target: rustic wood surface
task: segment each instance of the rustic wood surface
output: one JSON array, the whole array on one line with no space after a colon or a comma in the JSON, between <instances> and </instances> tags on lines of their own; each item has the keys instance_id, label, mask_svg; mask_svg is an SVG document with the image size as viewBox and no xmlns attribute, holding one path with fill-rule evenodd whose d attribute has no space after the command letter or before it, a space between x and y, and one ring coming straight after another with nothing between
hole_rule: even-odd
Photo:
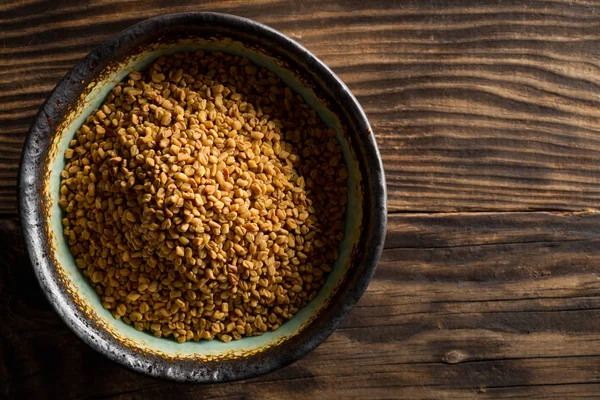
<instances>
[{"instance_id":1,"label":"rustic wood surface","mask_svg":"<svg viewBox=\"0 0 600 400\"><path fill-rule=\"evenodd\" d=\"M423 1L245 1L213 2L0 0L0 355L0 398L62 399L231 398L271 399L338 398L417 398L421 399L515 398L600 398L600 148L600 2L588 0L518 1L427 0ZM227 12L256 19L288 34L328 63L358 97L371 120L382 153L388 182L390 217L386 248L368 292L334 335L310 355L290 366L260 378L231 384L200 386L170 383L139 375L112 363L80 342L54 314L38 287L21 243L16 210L16 183L22 143L36 111L58 80L78 61L102 41L143 18L165 13L204 10Z\"/></svg>"}]
</instances>

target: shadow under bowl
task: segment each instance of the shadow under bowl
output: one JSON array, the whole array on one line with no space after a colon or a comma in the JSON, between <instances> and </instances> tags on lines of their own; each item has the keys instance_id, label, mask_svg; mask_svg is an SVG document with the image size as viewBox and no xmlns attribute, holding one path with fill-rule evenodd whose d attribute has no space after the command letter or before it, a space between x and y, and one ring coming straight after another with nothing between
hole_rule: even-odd
<instances>
[{"instance_id":1,"label":"shadow under bowl","mask_svg":"<svg viewBox=\"0 0 600 400\"><path fill-rule=\"evenodd\" d=\"M104 42L71 70L60 82L37 114L23 149L19 177L19 209L24 241L41 287L58 314L83 341L109 358L134 370L154 376L181 381L214 382L242 379L260 375L293 362L313 349L329 336L366 290L382 251L386 228L386 193L382 164L373 133L364 112L350 91L330 69L299 44L273 29L248 19L218 13L188 13L161 16L146 20ZM345 221L345 237L340 246L340 256L316 297L276 331L227 343L215 340L179 344L173 340L155 337L113 318L109 311L103 308L99 296L76 266L62 233L62 213L58 204L61 172L65 165L64 153L75 133L92 111L103 103L111 89L132 71L142 70L160 56L195 50L220 51L250 58L253 62L274 72L315 110L327 125L335 129L349 173L348 184L349 195Z\"/></svg>"}]
</instances>

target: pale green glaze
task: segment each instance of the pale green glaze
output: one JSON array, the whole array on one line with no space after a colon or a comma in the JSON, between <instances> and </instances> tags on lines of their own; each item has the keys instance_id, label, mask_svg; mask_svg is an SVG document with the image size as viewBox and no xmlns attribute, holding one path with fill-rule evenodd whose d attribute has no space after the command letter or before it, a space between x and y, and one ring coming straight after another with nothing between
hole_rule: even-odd
<instances>
[{"instance_id":1,"label":"pale green glaze","mask_svg":"<svg viewBox=\"0 0 600 400\"><path fill-rule=\"evenodd\" d=\"M128 63L94 86L80 108L75 111L76 115L72 123L56 136L54 144L57 148L55 159L50 162L50 175L48 192L52 198L51 213L51 234L56 252L56 258L70 281L69 286L80 298L96 311L98 317L113 331L129 339L142 348L152 349L173 357L215 356L231 352L239 354L268 346L296 333L316 314L337 287L350 263L350 253L355 242L359 236L362 213L361 205L360 176L357 163L348 143L342 134L339 119L322 104L311 89L302 85L290 72L280 67L272 58L244 47L241 43L228 40L210 41L203 40L182 42L175 44L155 46L141 55L132 57ZM335 129L343 150L343 156L349 172L349 196L346 217L345 238L340 247L340 256L318 296L275 332L266 333L260 336L224 343L217 340L209 341L178 343L171 339L156 338L149 334L138 331L121 321L114 319L110 313L102 307L99 297L83 275L77 268L62 234L61 211L57 202L60 184L60 173L65 165L64 152L75 133L92 111L101 105L112 88L132 71L142 70L158 57L184 51L196 51L196 50L219 51L248 57L258 65L265 67L274 72L290 87L297 93L301 94L310 106L315 109L328 126Z\"/></svg>"}]
</instances>

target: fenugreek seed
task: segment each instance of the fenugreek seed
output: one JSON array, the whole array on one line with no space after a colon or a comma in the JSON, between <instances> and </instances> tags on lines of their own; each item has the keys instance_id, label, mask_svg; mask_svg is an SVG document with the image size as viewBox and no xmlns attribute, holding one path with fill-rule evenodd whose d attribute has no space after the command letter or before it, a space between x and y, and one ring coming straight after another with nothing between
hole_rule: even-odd
<instances>
[{"instance_id":1,"label":"fenugreek seed","mask_svg":"<svg viewBox=\"0 0 600 400\"><path fill-rule=\"evenodd\" d=\"M165 112L167 113L164 113L160 121L163 126L167 126L171 123L172 117L171 113L169 112Z\"/></svg>"},{"instance_id":2,"label":"fenugreek seed","mask_svg":"<svg viewBox=\"0 0 600 400\"><path fill-rule=\"evenodd\" d=\"M232 336L231 336L227 334L224 334L219 337L223 342L227 343L231 341L232 340Z\"/></svg>"},{"instance_id":3,"label":"fenugreek seed","mask_svg":"<svg viewBox=\"0 0 600 400\"><path fill-rule=\"evenodd\" d=\"M148 291L153 293L157 291L158 289L158 282L156 281L154 281L150 283L148 287Z\"/></svg>"},{"instance_id":4,"label":"fenugreek seed","mask_svg":"<svg viewBox=\"0 0 600 400\"><path fill-rule=\"evenodd\" d=\"M124 316L126 314L127 310L126 306L123 304L119 304L117 307L116 311L119 316Z\"/></svg>"},{"instance_id":5,"label":"fenugreek seed","mask_svg":"<svg viewBox=\"0 0 600 400\"><path fill-rule=\"evenodd\" d=\"M144 314L150 309L149 305L145 302L142 302L139 307L139 309L140 313Z\"/></svg>"},{"instance_id":6,"label":"fenugreek seed","mask_svg":"<svg viewBox=\"0 0 600 400\"><path fill-rule=\"evenodd\" d=\"M163 81L164 81L165 77L164 74L158 73L160 74L157 74L151 75L151 78L154 83L159 83Z\"/></svg>"},{"instance_id":7,"label":"fenugreek seed","mask_svg":"<svg viewBox=\"0 0 600 400\"><path fill-rule=\"evenodd\" d=\"M107 101L79 128L64 155L67 163L61 174L59 206L66 212L61 222L78 267L99 292L103 306L138 330L147 330L157 337L169 337L178 341L218 339L226 342L276 329L315 296L339 254L338 245L343 238L348 176L334 130L327 128L318 115L273 74L245 60L220 53L197 52L161 57L144 72L131 72L125 81L113 88Z\"/></svg>"},{"instance_id":8,"label":"fenugreek seed","mask_svg":"<svg viewBox=\"0 0 600 400\"><path fill-rule=\"evenodd\" d=\"M230 322L230 323L226 325L226 331L228 332L232 332L236 327L236 323L234 321Z\"/></svg>"},{"instance_id":9,"label":"fenugreek seed","mask_svg":"<svg viewBox=\"0 0 600 400\"><path fill-rule=\"evenodd\" d=\"M139 293L133 292L127 296L127 299L133 302L137 300L141 295Z\"/></svg>"},{"instance_id":10,"label":"fenugreek seed","mask_svg":"<svg viewBox=\"0 0 600 400\"><path fill-rule=\"evenodd\" d=\"M101 282L104 278L104 272L100 271L95 271L92 276L92 282L95 283Z\"/></svg>"},{"instance_id":11,"label":"fenugreek seed","mask_svg":"<svg viewBox=\"0 0 600 400\"><path fill-rule=\"evenodd\" d=\"M142 320L142 316L143 317L140 312L132 312L129 316L129 318L133 321L138 321Z\"/></svg>"},{"instance_id":12,"label":"fenugreek seed","mask_svg":"<svg viewBox=\"0 0 600 400\"><path fill-rule=\"evenodd\" d=\"M252 131L251 134L252 139L259 140L263 138L264 136L265 135L261 132L257 131Z\"/></svg>"},{"instance_id":13,"label":"fenugreek seed","mask_svg":"<svg viewBox=\"0 0 600 400\"><path fill-rule=\"evenodd\" d=\"M135 81L140 81L138 80L142 79L142 74L139 72L132 72L127 76L131 79Z\"/></svg>"},{"instance_id":14,"label":"fenugreek seed","mask_svg":"<svg viewBox=\"0 0 600 400\"><path fill-rule=\"evenodd\" d=\"M161 329L161 324L157 323L153 323L150 325L150 329L153 331L160 331Z\"/></svg>"},{"instance_id":15,"label":"fenugreek seed","mask_svg":"<svg viewBox=\"0 0 600 400\"><path fill-rule=\"evenodd\" d=\"M224 318L225 314L223 312L217 311L215 313L214 311L213 317L216 319L220 320Z\"/></svg>"},{"instance_id":16,"label":"fenugreek seed","mask_svg":"<svg viewBox=\"0 0 600 400\"><path fill-rule=\"evenodd\" d=\"M175 179L176 179L183 182L187 182L188 180L188 176L186 174L179 172L174 175Z\"/></svg>"},{"instance_id":17,"label":"fenugreek seed","mask_svg":"<svg viewBox=\"0 0 600 400\"><path fill-rule=\"evenodd\" d=\"M297 228L297 226L296 222L292 219L288 219L286 222L286 226L290 229L292 229L292 230Z\"/></svg>"}]
</instances>

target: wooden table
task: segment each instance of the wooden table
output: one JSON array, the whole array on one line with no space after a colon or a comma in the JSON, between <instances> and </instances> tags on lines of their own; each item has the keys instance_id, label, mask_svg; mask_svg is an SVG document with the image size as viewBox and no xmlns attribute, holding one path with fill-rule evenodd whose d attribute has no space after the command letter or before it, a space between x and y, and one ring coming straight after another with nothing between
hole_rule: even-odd
<instances>
[{"instance_id":1,"label":"wooden table","mask_svg":"<svg viewBox=\"0 0 600 400\"><path fill-rule=\"evenodd\" d=\"M404 1L260 1L250 5L243 1L204 3L165 1L66 1L2 0L0 10L0 397L41 399L250 398L254 399L357 398L600 398L600 214L597 206L600 200L600 4L587 0L521 1L472 1L450 0ZM354 92L370 117L384 160L389 192L389 227L384 254L367 293L339 330L314 352L289 367L260 378L230 384L199 386L166 382L132 373L89 349L57 318L39 289L21 243L16 204L17 169L22 143L38 107L59 79L102 40L147 17L165 13L203 10L222 11L256 19L288 34L329 64Z\"/></svg>"}]
</instances>

